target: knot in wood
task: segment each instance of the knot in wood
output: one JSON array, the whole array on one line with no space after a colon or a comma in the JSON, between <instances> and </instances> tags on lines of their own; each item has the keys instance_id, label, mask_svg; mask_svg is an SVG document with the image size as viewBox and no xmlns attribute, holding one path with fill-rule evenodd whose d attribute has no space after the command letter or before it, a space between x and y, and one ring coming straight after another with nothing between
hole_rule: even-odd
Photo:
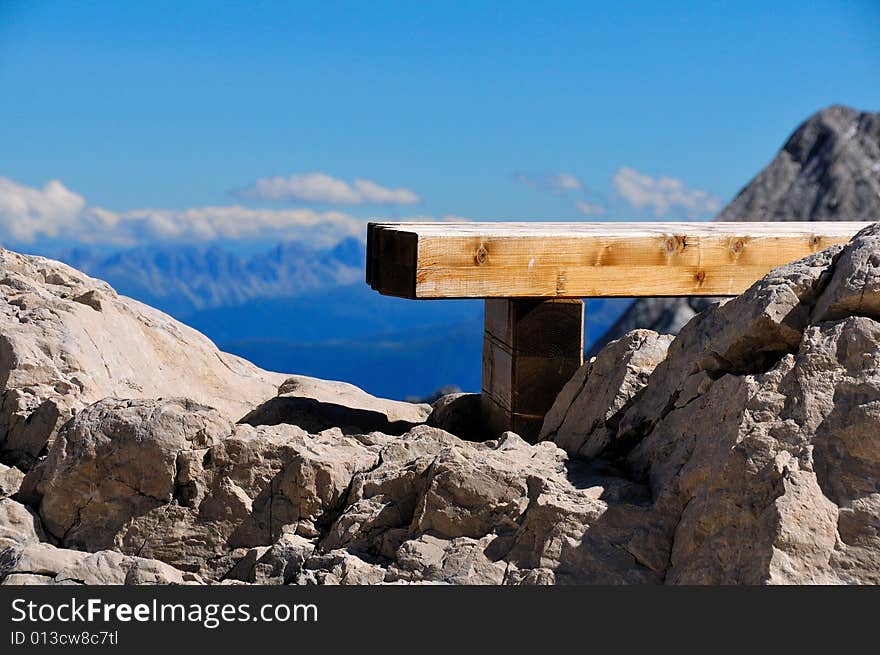
<instances>
[{"instance_id":1,"label":"knot in wood","mask_svg":"<svg viewBox=\"0 0 880 655\"><path fill-rule=\"evenodd\" d=\"M671 255L679 251L683 251L687 246L686 238L684 236L669 236L665 241L665 247L668 255Z\"/></svg>"},{"instance_id":2,"label":"knot in wood","mask_svg":"<svg viewBox=\"0 0 880 655\"><path fill-rule=\"evenodd\" d=\"M476 265L483 265L487 263L488 259L488 252L486 248L481 244L477 249L474 256L474 260Z\"/></svg>"}]
</instances>

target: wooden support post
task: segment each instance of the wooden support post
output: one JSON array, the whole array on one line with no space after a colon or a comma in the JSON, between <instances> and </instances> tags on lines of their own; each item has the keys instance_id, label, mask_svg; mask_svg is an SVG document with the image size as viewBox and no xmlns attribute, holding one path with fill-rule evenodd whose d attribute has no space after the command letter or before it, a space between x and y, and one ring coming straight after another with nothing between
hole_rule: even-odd
<instances>
[{"instance_id":1,"label":"wooden support post","mask_svg":"<svg viewBox=\"0 0 880 655\"><path fill-rule=\"evenodd\" d=\"M489 430L496 435L507 430L513 431L532 443L537 440L544 417L561 389L583 362L584 338L584 305L581 299L486 299L485 305L482 382L482 410L484 422Z\"/></svg>"}]
</instances>

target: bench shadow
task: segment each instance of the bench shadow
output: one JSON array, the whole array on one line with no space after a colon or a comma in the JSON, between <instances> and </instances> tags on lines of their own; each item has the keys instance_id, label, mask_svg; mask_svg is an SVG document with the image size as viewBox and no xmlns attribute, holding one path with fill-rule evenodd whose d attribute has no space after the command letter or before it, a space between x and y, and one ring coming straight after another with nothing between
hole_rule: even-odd
<instances>
[{"instance_id":1,"label":"bench shadow","mask_svg":"<svg viewBox=\"0 0 880 655\"><path fill-rule=\"evenodd\" d=\"M283 424L295 425L308 432L313 433L336 427L341 429L344 434L361 434L376 431L395 436L403 434L418 424L407 421L389 421L385 415L379 412L349 407L310 398L282 396L270 399L243 417L238 423L254 426L271 426Z\"/></svg>"}]
</instances>

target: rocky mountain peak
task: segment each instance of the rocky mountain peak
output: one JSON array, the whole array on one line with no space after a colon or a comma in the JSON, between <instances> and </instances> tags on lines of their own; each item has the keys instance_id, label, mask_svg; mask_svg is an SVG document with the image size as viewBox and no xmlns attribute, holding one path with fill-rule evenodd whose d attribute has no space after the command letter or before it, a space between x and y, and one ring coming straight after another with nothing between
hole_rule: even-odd
<instances>
[{"instance_id":1,"label":"rocky mountain peak","mask_svg":"<svg viewBox=\"0 0 880 655\"><path fill-rule=\"evenodd\" d=\"M770 164L743 188L732 202L720 212L716 219L723 221L849 220L872 220L880 216L880 113L862 112L845 106L835 105L817 112L796 129Z\"/></svg>"}]
</instances>

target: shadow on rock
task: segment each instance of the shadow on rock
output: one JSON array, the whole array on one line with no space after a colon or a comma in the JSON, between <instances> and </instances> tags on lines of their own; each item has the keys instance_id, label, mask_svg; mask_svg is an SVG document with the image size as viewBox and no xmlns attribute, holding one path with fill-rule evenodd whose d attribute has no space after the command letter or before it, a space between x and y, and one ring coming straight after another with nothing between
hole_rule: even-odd
<instances>
[{"instance_id":1,"label":"shadow on rock","mask_svg":"<svg viewBox=\"0 0 880 655\"><path fill-rule=\"evenodd\" d=\"M283 424L296 425L309 432L318 432L335 427L340 428L344 434L360 434L376 431L392 435L401 435L417 424L402 420L390 421L386 415L377 411L350 407L303 397L279 396L264 403L244 417L239 423L254 426L273 426Z\"/></svg>"}]
</instances>

